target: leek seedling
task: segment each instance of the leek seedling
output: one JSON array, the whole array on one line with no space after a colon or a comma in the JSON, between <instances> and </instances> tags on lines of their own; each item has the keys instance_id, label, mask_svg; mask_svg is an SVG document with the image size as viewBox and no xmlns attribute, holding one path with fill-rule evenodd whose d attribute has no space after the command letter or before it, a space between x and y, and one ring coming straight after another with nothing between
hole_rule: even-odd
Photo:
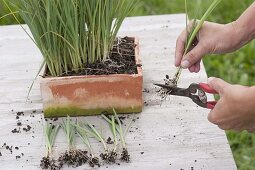
<instances>
[{"instance_id":1,"label":"leek seedling","mask_svg":"<svg viewBox=\"0 0 255 170\"><path fill-rule=\"evenodd\" d=\"M89 159L89 156L87 155L87 151L83 151L81 150L75 149L74 139L75 133L75 126L72 125L70 117L68 116L67 118L63 120L63 122L61 126L64 131L65 135L67 139L69 150L67 151L59 157L60 166L62 167L65 163L66 164L69 166L77 167L83 165L81 164L85 164Z\"/></svg>"},{"instance_id":2,"label":"leek seedling","mask_svg":"<svg viewBox=\"0 0 255 170\"><path fill-rule=\"evenodd\" d=\"M114 141L114 145L112 151L110 151L109 156L109 162L115 163L116 161L117 155L118 155L116 151L117 149L118 143L116 131L116 127L115 120L114 116L111 116L111 123L109 123L113 136Z\"/></svg>"},{"instance_id":3,"label":"leek seedling","mask_svg":"<svg viewBox=\"0 0 255 170\"><path fill-rule=\"evenodd\" d=\"M126 136L130 127L131 127L131 125L134 120L134 114L133 117L128 124L126 129L124 133L124 136ZM106 116L102 114L102 116L101 114L102 118L112 126L112 121ZM120 129L119 130L118 124L117 126L115 122L115 127L118 133L119 133Z\"/></svg>"},{"instance_id":4,"label":"leek seedling","mask_svg":"<svg viewBox=\"0 0 255 170\"><path fill-rule=\"evenodd\" d=\"M87 122L87 126L89 130L93 133L93 135L98 141L102 143L105 151L105 153L101 153L100 156L102 159L103 160L107 162L107 163L111 162L109 160L109 150L107 145L101 134L95 129L93 125Z\"/></svg>"},{"instance_id":5,"label":"leek seedling","mask_svg":"<svg viewBox=\"0 0 255 170\"><path fill-rule=\"evenodd\" d=\"M184 56L188 53L197 35L197 34L201 28L203 24L208 17L217 6L222 0L214 0L207 10L206 11L200 20L197 20L196 17L193 21L193 23L190 30L188 28L186 23L187 37L186 43L185 45ZM172 78L171 83L175 86L177 86L182 70L181 66L180 68L179 66L177 69L176 75L175 73L173 80ZM185 0L185 3L186 13L188 12L187 7L187 0ZM186 22L187 24L188 17L186 17Z\"/></svg>"},{"instance_id":6,"label":"leek seedling","mask_svg":"<svg viewBox=\"0 0 255 170\"><path fill-rule=\"evenodd\" d=\"M84 131L82 127L77 124L73 125L76 127L76 130L78 134L82 140L84 144L88 147L91 157L89 160L89 165L92 167L94 167L96 164L99 168L100 166L99 159L94 155L90 142L88 138L88 136L87 132Z\"/></svg>"},{"instance_id":7,"label":"leek seedling","mask_svg":"<svg viewBox=\"0 0 255 170\"><path fill-rule=\"evenodd\" d=\"M90 136L93 137L102 144L104 149L104 153L101 153L100 155L101 159L107 162L108 164L109 160L109 150L107 145L101 134L95 129L93 125L87 122L86 123L86 124L82 127L78 125L75 125L77 129L81 130L79 131L84 131L86 133Z\"/></svg>"},{"instance_id":8,"label":"leek seedling","mask_svg":"<svg viewBox=\"0 0 255 170\"><path fill-rule=\"evenodd\" d=\"M119 129L119 133L122 146L122 150L123 149L121 154L121 158L119 158L123 161L128 162L130 161L130 156L128 152L125 140L125 133L124 135L123 130L121 122L114 108L113 110L115 119L117 120L118 125Z\"/></svg>"},{"instance_id":9,"label":"leek seedling","mask_svg":"<svg viewBox=\"0 0 255 170\"><path fill-rule=\"evenodd\" d=\"M54 170L60 169L59 165L57 165L55 160L53 159L52 150L55 140L57 134L60 126L51 125L47 123L45 126L44 130L46 143L46 156L42 158L40 165L41 168L44 169L56 169Z\"/></svg>"}]
</instances>

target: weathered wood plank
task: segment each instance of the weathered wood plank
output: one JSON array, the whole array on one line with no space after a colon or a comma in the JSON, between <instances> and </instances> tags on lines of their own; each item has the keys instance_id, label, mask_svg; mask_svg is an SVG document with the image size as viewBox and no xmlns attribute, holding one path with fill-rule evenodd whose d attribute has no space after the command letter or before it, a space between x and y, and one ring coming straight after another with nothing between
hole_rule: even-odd
<instances>
[{"instance_id":1,"label":"weathered wood plank","mask_svg":"<svg viewBox=\"0 0 255 170\"><path fill-rule=\"evenodd\" d=\"M140 38L141 51L144 73L144 87L150 91L149 93L144 93L144 99L149 105L144 107L143 113L135 116L140 118L132 125L131 132L127 136L127 140L132 159L132 163L128 164L109 166L109 169L137 169L141 170L146 169L192 169L218 169L231 170L236 169L236 167L225 133L207 121L207 116L208 110L197 107L191 100L179 97L170 97L165 101L161 101L159 96L155 92L156 90L151 83L160 82L166 74L173 75L176 69L173 65L174 61L174 55L175 41L178 35L185 26L185 16L181 14L179 15L169 15L128 18L123 25L120 35L137 36ZM0 146L5 142L9 145L19 146L19 150L13 149L13 154L0 147L0 151L3 155L0 159L0 169L39 169L39 164L40 158L45 154L43 135L42 108L38 80L36 82L31 92L30 101L25 103L26 96L30 85L39 68L42 58L40 52L24 32L19 26L2 26L0 30L0 66L2 71L0 73L0 112ZM184 70L182 75L180 85L184 87L188 86L192 82L205 82L207 77L203 66L202 71L198 74L191 74ZM31 125L33 129L31 132L16 134L12 134L11 130L16 128L16 111L24 111L25 115L21 117L23 125ZM59 153L64 151L67 146L63 135L61 131L57 138L57 146L55 150ZM101 119L94 117L87 118L99 127L107 126ZM93 145L98 153L102 148L97 142L93 141ZM102 129L106 136L110 135L109 130ZM15 156L24 153L21 159L16 160ZM79 140L78 147L83 147ZM34 109L38 113L31 114ZM107 169L106 165L100 169Z\"/></svg>"}]
</instances>

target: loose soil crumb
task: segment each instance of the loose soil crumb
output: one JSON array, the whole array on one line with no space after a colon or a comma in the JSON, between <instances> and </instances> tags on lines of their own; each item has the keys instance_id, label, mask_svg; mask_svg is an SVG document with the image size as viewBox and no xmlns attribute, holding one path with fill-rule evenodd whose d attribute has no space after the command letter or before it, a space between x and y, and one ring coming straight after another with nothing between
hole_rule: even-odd
<instances>
[{"instance_id":1,"label":"loose soil crumb","mask_svg":"<svg viewBox=\"0 0 255 170\"><path fill-rule=\"evenodd\" d=\"M23 131L28 132L30 131L32 127L29 125L28 124L26 128L23 128Z\"/></svg>"},{"instance_id":2,"label":"loose soil crumb","mask_svg":"<svg viewBox=\"0 0 255 170\"><path fill-rule=\"evenodd\" d=\"M150 93L150 91L148 89L144 88L143 92L146 93Z\"/></svg>"},{"instance_id":3,"label":"loose soil crumb","mask_svg":"<svg viewBox=\"0 0 255 170\"><path fill-rule=\"evenodd\" d=\"M20 128L18 129L16 128L11 131L13 133L21 133Z\"/></svg>"},{"instance_id":4,"label":"loose soil crumb","mask_svg":"<svg viewBox=\"0 0 255 170\"><path fill-rule=\"evenodd\" d=\"M119 116L119 119L124 121L126 118L125 116Z\"/></svg>"},{"instance_id":5,"label":"loose soil crumb","mask_svg":"<svg viewBox=\"0 0 255 170\"><path fill-rule=\"evenodd\" d=\"M17 114L16 112L17 116L24 116L24 112L17 112Z\"/></svg>"},{"instance_id":6,"label":"loose soil crumb","mask_svg":"<svg viewBox=\"0 0 255 170\"><path fill-rule=\"evenodd\" d=\"M53 120L54 122L58 120L58 118L54 118Z\"/></svg>"},{"instance_id":7,"label":"loose soil crumb","mask_svg":"<svg viewBox=\"0 0 255 170\"><path fill-rule=\"evenodd\" d=\"M107 141L105 142L108 144L114 144L114 143L111 138L112 137L108 137Z\"/></svg>"},{"instance_id":8,"label":"loose soil crumb","mask_svg":"<svg viewBox=\"0 0 255 170\"><path fill-rule=\"evenodd\" d=\"M11 155L13 151L13 146L10 146L5 143L2 145L2 149L3 148L9 151L10 151Z\"/></svg>"}]
</instances>

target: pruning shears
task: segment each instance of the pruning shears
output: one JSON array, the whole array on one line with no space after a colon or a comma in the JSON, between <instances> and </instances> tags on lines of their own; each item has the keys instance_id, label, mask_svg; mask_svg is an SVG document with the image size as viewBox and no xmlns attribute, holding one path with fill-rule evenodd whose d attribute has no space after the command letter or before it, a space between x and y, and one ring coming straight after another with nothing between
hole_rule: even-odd
<instances>
[{"instance_id":1,"label":"pruning shears","mask_svg":"<svg viewBox=\"0 0 255 170\"><path fill-rule=\"evenodd\" d=\"M182 96L187 97L192 99L192 101L201 107L210 109L214 109L214 108L217 103L217 101L207 101L207 97L206 93L213 94L218 94L218 92L211 88L208 84L204 83L198 83L200 84L192 83L187 89L185 88L179 88L175 86L168 85L162 84L153 84L155 85L163 88L169 91L168 95L169 94L171 95Z\"/></svg>"}]
</instances>

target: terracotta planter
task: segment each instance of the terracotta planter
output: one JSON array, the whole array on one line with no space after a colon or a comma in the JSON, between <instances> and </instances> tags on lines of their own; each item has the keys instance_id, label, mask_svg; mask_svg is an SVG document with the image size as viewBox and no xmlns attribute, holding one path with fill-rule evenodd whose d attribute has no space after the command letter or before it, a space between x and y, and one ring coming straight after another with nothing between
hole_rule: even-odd
<instances>
[{"instance_id":1,"label":"terracotta planter","mask_svg":"<svg viewBox=\"0 0 255 170\"><path fill-rule=\"evenodd\" d=\"M111 113L113 108L119 113L136 113L141 112L143 107L142 90L143 80L142 71L142 67L137 67L138 74L129 75L127 74L105 75L96 76L92 75L86 76L74 76L66 77L46 78L42 78L40 84L42 99L43 99L44 113L45 117L59 117L68 115L71 116L80 116L95 115L100 114L104 111L107 111ZM139 56L139 47L137 38L135 38L135 42L137 45L135 49L136 59L138 66L142 63Z\"/></svg>"}]
</instances>

